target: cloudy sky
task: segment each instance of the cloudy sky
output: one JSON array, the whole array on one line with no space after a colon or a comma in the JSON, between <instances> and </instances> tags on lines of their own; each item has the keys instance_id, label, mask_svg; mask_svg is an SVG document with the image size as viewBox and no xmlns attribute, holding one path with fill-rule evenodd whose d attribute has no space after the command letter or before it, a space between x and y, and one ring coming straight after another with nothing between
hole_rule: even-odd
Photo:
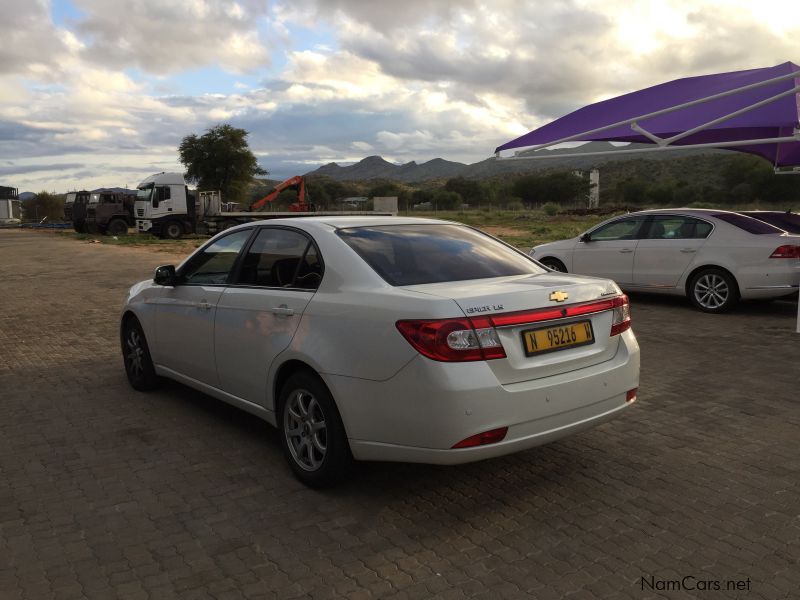
<instances>
[{"instance_id":1,"label":"cloudy sky","mask_svg":"<svg viewBox=\"0 0 800 600\"><path fill-rule=\"evenodd\" d=\"M0 63L0 184L31 191L134 185L146 175L163 170L181 170L176 151L182 137L225 121L249 130L251 147L273 178L284 178L329 162L349 163L376 153L393 162L424 161L437 157L471 163L491 155L495 146L587 103L683 76L800 62L800 12L793 1L747 0L526 0L282 0L0 0L3 29Z\"/></svg>"}]
</instances>

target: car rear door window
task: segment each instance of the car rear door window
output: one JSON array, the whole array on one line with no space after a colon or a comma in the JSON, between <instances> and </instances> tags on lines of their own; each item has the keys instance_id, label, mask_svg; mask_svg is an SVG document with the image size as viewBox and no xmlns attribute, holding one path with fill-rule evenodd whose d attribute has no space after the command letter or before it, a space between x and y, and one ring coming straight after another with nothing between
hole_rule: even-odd
<instances>
[{"instance_id":1,"label":"car rear door window","mask_svg":"<svg viewBox=\"0 0 800 600\"><path fill-rule=\"evenodd\" d=\"M244 229L232 233L220 238L191 257L181 270L179 275L182 283L193 285L225 285L234 266L237 257L252 233L252 229Z\"/></svg>"},{"instance_id":2,"label":"car rear door window","mask_svg":"<svg viewBox=\"0 0 800 600\"><path fill-rule=\"evenodd\" d=\"M322 266L316 248L309 238L303 234L293 230L267 227L260 230L243 259L236 281L237 285L279 288L317 289L322 277Z\"/></svg>"},{"instance_id":3,"label":"car rear door window","mask_svg":"<svg viewBox=\"0 0 800 600\"><path fill-rule=\"evenodd\" d=\"M703 239L707 237L713 228L710 223L692 217L676 215L655 215L649 225L645 239L661 239L665 240L692 239Z\"/></svg>"},{"instance_id":4,"label":"car rear door window","mask_svg":"<svg viewBox=\"0 0 800 600\"><path fill-rule=\"evenodd\" d=\"M406 224L402 225L344 228L338 231L339 236L390 285L399 286L479 279L513 275L536 274L546 272L527 256L480 232L468 227L457 225Z\"/></svg>"}]
</instances>

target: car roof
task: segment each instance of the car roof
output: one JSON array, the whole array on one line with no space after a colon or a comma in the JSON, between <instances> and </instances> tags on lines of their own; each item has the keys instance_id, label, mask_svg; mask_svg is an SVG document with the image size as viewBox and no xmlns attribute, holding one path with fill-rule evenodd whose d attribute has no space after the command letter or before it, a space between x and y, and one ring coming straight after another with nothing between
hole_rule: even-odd
<instances>
[{"instance_id":1,"label":"car roof","mask_svg":"<svg viewBox=\"0 0 800 600\"><path fill-rule=\"evenodd\" d=\"M303 225L315 227L322 225L337 229L357 227L396 225L407 225L420 224L425 225L458 224L452 221L416 217L356 215L340 216L322 215L324 216L293 217L255 221L249 225L280 225L298 227Z\"/></svg>"},{"instance_id":2,"label":"car roof","mask_svg":"<svg viewBox=\"0 0 800 600\"><path fill-rule=\"evenodd\" d=\"M628 213L631 215L635 215L640 214L645 215L656 214L680 214L692 216L699 216L712 217L716 214L724 213L739 214L739 213L732 211L716 209L688 208L664 208L662 209L652 209Z\"/></svg>"},{"instance_id":3,"label":"car roof","mask_svg":"<svg viewBox=\"0 0 800 600\"><path fill-rule=\"evenodd\" d=\"M778 210L747 210L743 211L737 211L742 214L749 215L775 215L786 216L786 215L793 216L799 216L798 213L795 213L789 210L784 211Z\"/></svg>"}]
</instances>

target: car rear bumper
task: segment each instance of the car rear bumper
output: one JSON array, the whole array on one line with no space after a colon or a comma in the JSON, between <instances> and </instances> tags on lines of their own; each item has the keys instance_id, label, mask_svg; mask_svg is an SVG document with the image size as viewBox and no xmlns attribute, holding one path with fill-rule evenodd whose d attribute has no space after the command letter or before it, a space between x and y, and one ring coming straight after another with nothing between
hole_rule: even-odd
<instances>
[{"instance_id":1,"label":"car rear bumper","mask_svg":"<svg viewBox=\"0 0 800 600\"><path fill-rule=\"evenodd\" d=\"M639 386L639 348L631 330L621 334L618 351L613 358L602 363L570 372L508 385L501 385L485 362L463 363L439 363L418 356L392 378L382 382L328 375L324 376L339 406L355 459L454 464L469 462L512 453L552 441L612 419L631 404L626 399L626 392ZM509 427L506 437L499 443L463 449L451 449L454 444L473 435L501 427Z\"/></svg>"},{"instance_id":2,"label":"car rear bumper","mask_svg":"<svg viewBox=\"0 0 800 600\"><path fill-rule=\"evenodd\" d=\"M744 270L736 275L739 280L740 295L744 299L778 298L797 291L800 283L800 262L795 259L769 259L776 264L769 264L770 268L753 271Z\"/></svg>"},{"instance_id":3,"label":"car rear bumper","mask_svg":"<svg viewBox=\"0 0 800 600\"><path fill-rule=\"evenodd\" d=\"M587 406L581 411L571 411L557 416L568 418L568 424L562 424L563 418L545 418L526 423L511 426L504 440L500 442L471 448L453 449L426 448L357 440L350 440L351 451L357 460L412 462L446 465L461 464L510 454L554 441L571 434L580 432L612 419L633 403L626 401L624 393L619 396Z\"/></svg>"}]
</instances>

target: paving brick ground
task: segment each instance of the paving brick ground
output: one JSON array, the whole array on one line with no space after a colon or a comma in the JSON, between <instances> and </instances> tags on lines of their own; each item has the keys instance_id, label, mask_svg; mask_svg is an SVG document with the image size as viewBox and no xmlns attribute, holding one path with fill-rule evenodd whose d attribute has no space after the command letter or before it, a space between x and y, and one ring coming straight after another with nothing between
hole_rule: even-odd
<instances>
[{"instance_id":1,"label":"paving brick ground","mask_svg":"<svg viewBox=\"0 0 800 600\"><path fill-rule=\"evenodd\" d=\"M363 464L350 484L320 493L297 484L284 464L275 431L257 419L176 383L144 396L128 388L118 351L117 318L126 287L175 257L153 251L80 243L49 232L0 231L0 598L220 598L540 598L799 598L800 582L800 335L793 333L797 303L781 302L747 305L730 315L709 316L693 311L683 300L634 297L634 325L643 353L640 401L624 417L566 440L506 458L452 468L390 464ZM740 580L746 591L676 591L674 581L689 576L683 583L702 588L701 580Z\"/></svg>"}]
</instances>

